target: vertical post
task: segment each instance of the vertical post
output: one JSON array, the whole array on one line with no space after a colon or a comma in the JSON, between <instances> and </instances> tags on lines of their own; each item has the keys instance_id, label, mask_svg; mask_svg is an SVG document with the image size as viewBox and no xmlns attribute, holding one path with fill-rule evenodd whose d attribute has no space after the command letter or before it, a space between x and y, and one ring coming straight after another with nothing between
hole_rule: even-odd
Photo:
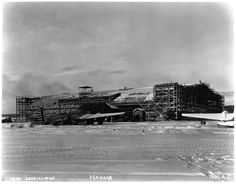
<instances>
[{"instance_id":1,"label":"vertical post","mask_svg":"<svg viewBox=\"0 0 236 184\"><path fill-rule=\"evenodd\" d=\"M17 108L18 109L17 103L19 102L17 101L18 99L16 95L16 120L18 120L18 115L17 117L18 112Z\"/></svg>"},{"instance_id":2,"label":"vertical post","mask_svg":"<svg viewBox=\"0 0 236 184\"><path fill-rule=\"evenodd\" d=\"M43 107L41 107L40 110L41 110L42 122L44 122L44 116Z\"/></svg>"},{"instance_id":3,"label":"vertical post","mask_svg":"<svg viewBox=\"0 0 236 184\"><path fill-rule=\"evenodd\" d=\"M58 108L59 112L59 116L61 113L61 107L59 99L58 102L58 106L59 110Z\"/></svg>"}]
</instances>

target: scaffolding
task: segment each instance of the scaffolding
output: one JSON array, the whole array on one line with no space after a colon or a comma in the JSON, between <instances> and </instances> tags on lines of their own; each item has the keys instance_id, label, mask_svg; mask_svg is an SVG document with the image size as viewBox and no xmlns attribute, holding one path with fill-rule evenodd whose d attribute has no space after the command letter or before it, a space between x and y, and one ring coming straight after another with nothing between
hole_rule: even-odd
<instances>
[{"instance_id":1,"label":"scaffolding","mask_svg":"<svg viewBox=\"0 0 236 184\"><path fill-rule=\"evenodd\" d=\"M156 84L153 88L153 99L145 101L140 101L120 102L112 102L112 104L118 107L127 112L132 110L136 108L141 108L145 110L146 114L146 120L153 121L153 120L174 119L178 120L182 112L188 113L192 112L199 113L213 113L222 112L224 107L224 97L210 88L210 85L205 83L200 82L199 84L189 85L182 85L177 83L170 83Z\"/></svg>"},{"instance_id":2,"label":"scaffolding","mask_svg":"<svg viewBox=\"0 0 236 184\"><path fill-rule=\"evenodd\" d=\"M181 101L182 99L181 108L181 112L185 112L206 113L219 113L223 111L224 109L224 96L219 94L215 90L210 88L210 85L206 83L200 82L199 84L182 86L182 90Z\"/></svg>"},{"instance_id":3,"label":"scaffolding","mask_svg":"<svg viewBox=\"0 0 236 184\"><path fill-rule=\"evenodd\" d=\"M174 119L178 119L178 114L180 113L181 109L180 110L181 104L181 100L182 86L177 83L164 83L162 84L156 84L153 89L153 100L154 104L153 109L156 114L158 120L159 119L168 119L166 118Z\"/></svg>"},{"instance_id":4,"label":"scaffolding","mask_svg":"<svg viewBox=\"0 0 236 184\"><path fill-rule=\"evenodd\" d=\"M215 113L222 112L224 107L224 97L218 93L214 90L210 88L210 85L206 83L200 82L199 84L189 85L184 85L176 83L170 83L158 84L154 86L153 97L154 105L153 109L157 114L159 119L179 119L180 117L179 115L184 112L187 113L193 112L196 113Z\"/></svg>"},{"instance_id":5,"label":"scaffolding","mask_svg":"<svg viewBox=\"0 0 236 184\"><path fill-rule=\"evenodd\" d=\"M177 119L179 118L179 114L181 110L180 106L181 98L180 98L182 90L181 86L177 83L166 83L162 84L156 84L152 89L153 94L153 98L148 99L144 98L146 100L134 100L130 101L112 102L112 105L114 105L127 112L131 112L132 111L136 108L140 108L144 110L145 112L145 119L149 121L153 121L167 119Z\"/></svg>"},{"instance_id":6,"label":"scaffolding","mask_svg":"<svg viewBox=\"0 0 236 184\"><path fill-rule=\"evenodd\" d=\"M16 111L17 119L18 121L23 120L23 121L28 120L28 119L32 114L33 113L32 109L30 105L39 100L40 100L40 97L24 96L16 96Z\"/></svg>"},{"instance_id":7,"label":"scaffolding","mask_svg":"<svg viewBox=\"0 0 236 184\"><path fill-rule=\"evenodd\" d=\"M167 119L179 119L181 113L188 113L192 112L199 113L213 113L222 112L224 107L224 97L212 89L211 89L209 84L200 82L199 84L189 85L183 85L176 82L174 83L169 83L157 84L152 88L126 89L122 91L120 90L97 92L90 91L89 93L84 93L77 96L64 96L32 97L16 96L16 113L19 118L23 118L27 119L31 114L39 112L42 109L46 117L57 114L67 114L76 111L78 111L83 104L89 104L108 103L119 108L123 112L131 118L133 110L137 108L142 108L145 112L145 120L153 121Z\"/></svg>"}]
</instances>

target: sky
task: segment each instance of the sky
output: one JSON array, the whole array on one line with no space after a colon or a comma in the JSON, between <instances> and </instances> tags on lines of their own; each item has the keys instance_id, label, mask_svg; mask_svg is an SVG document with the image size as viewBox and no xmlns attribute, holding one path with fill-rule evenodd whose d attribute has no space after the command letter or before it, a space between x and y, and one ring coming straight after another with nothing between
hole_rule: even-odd
<instances>
[{"instance_id":1,"label":"sky","mask_svg":"<svg viewBox=\"0 0 236 184\"><path fill-rule=\"evenodd\" d=\"M80 2L66 3L52 3L46 2L30 3L8 2L3 5L3 60L2 65L3 113L15 113L15 96L32 95L37 96L57 94L68 92L78 92L78 86L88 85L93 86L94 90L118 89L125 87L146 87L165 82L178 82L182 84L194 84L200 81L209 83L216 91L223 92L226 96L226 104L233 104L233 18L229 6L223 3L124 3L84 3Z\"/></svg>"}]
</instances>

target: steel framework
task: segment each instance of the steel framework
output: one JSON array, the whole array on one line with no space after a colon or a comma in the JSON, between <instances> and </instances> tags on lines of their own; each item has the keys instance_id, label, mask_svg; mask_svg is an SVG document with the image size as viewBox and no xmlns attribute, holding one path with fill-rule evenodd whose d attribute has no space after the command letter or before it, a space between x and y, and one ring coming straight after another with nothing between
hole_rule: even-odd
<instances>
[{"instance_id":1,"label":"steel framework","mask_svg":"<svg viewBox=\"0 0 236 184\"><path fill-rule=\"evenodd\" d=\"M128 113L130 113L136 108L141 108L145 110L146 114L146 120L178 119L179 119L179 115L183 112L222 112L224 105L224 97L216 92L207 84L203 83L192 85L183 85L176 83L165 83L154 85L153 90L153 99L146 100L128 101L113 101L122 94L118 93L114 93L110 94L106 93L101 93L101 94L94 92L87 96L86 95L77 97L63 98L59 98L54 101L49 105L42 103L38 106L31 105L42 98L38 97L30 97L16 96L16 113L19 118L27 118L34 113L38 113L40 109L42 109L46 117L51 115L72 113L70 112L77 111L83 104L92 103L108 103L115 106Z\"/></svg>"},{"instance_id":2,"label":"steel framework","mask_svg":"<svg viewBox=\"0 0 236 184\"><path fill-rule=\"evenodd\" d=\"M40 97L24 96L16 96L16 110L17 120L27 120L30 115L31 117L32 113L32 109L30 105L34 103L34 102L39 100L40 98Z\"/></svg>"}]
</instances>

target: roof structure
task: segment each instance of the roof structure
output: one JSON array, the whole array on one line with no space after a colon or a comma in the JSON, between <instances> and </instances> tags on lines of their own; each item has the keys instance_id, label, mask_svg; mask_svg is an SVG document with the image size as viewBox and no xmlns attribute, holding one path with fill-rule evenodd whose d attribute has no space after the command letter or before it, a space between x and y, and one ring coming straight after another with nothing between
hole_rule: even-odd
<instances>
[{"instance_id":1,"label":"roof structure","mask_svg":"<svg viewBox=\"0 0 236 184\"><path fill-rule=\"evenodd\" d=\"M91 86L80 86L79 88L85 89L92 88Z\"/></svg>"},{"instance_id":2,"label":"roof structure","mask_svg":"<svg viewBox=\"0 0 236 184\"><path fill-rule=\"evenodd\" d=\"M153 99L153 87L146 87L144 88L138 88L134 89L134 88L128 90L120 91L118 91L122 94L121 95L113 101L118 102L140 102L149 101Z\"/></svg>"}]
</instances>

